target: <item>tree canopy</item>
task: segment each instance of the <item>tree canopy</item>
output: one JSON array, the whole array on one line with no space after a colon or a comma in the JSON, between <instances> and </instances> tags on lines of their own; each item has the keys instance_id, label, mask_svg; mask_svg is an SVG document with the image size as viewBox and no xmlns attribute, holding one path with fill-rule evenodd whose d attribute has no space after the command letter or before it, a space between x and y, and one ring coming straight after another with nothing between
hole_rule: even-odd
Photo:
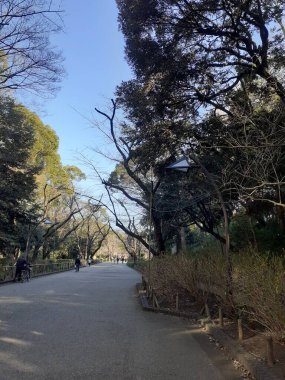
<instances>
[{"instance_id":1,"label":"tree canopy","mask_svg":"<svg viewBox=\"0 0 285 380\"><path fill-rule=\"evenodd\" d=\"M24 117L21 106L17 105L12 99L0 98L0 142L1 146L0 153L0 167L1 177L0 188L1 198L0 203L1 225L0 242L1 246L8 244L15 245L18 239L19 231L19 223L24 222L26 218L25 213L29 204L33 199L35 188L35 176L38 172L38 168L30 164L29 159L35 136L34 130L31 124L27 122Z\"/></svg>"},{"instance_id":2,"label":"tree canopy","mask_svg":"<svg viewBox=\"0 0 285 380\"><path fill-rule=\"evenodd\" d=\"M167 240L178 233L180 227L192 225L211 234L225 244L226 237L221 226L235 219L235 215L245 215L254 232L250 239L265 225L276 222L284 231L284 135L283 120L285 96L283 75L285 59L284 52L285 29L283 25L284 1L275 1L272 5L265 1L157 0L117 0L119 12L119 25L125 37L125 51L127 60L134 73L134 78L118 86L112 116L96 110L110 121L109 135L120 155L121 163L107 180L103 180L114 203L124 204L123 198L133 202L142 208L144 217L137 218L145 228L151 215L156 231L156 248L161 251ZM188 175L166 172L165 167L184 154L193 168ZM120 227L132 237L140 230L132 221ZM120 107L124 113L124 119L119 126L115 126L114 112ZM138 235L143 236L145 232L143 227ZM155 193L149 190L156 184ZM237 248L233 239L232 249ZM154 204L150 208L150 197ZM115 196L118 191L121 197Z\"/></svg>"}]
</instances>

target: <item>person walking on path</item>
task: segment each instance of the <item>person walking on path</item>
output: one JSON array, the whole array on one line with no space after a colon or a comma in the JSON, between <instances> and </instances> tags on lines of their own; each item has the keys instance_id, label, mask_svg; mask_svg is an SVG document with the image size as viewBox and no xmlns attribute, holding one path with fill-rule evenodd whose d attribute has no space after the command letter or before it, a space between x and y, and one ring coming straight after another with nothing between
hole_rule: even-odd
<instances>
[{"instance_id":1,"label":"person walking on path","mask_svg":"<svg viewBox=\"0 0 285 380\"><path fill-rule=\"evenodd\" d=\"M80 261L80 256L77 256L76 260L75 261L75 266L76 272L79 272L80 264L81 264Z\"/></svg>"},{"instance_id":2,"label":"person walking on path","mask_svg":"<svg viewBox=\"0 0 285 380\"><path fill-rule=\"evenodd\" d=\"M89 267L90 266L92 261L91 257L89 255L88 262Z\"/></svg>"}]
</instances>

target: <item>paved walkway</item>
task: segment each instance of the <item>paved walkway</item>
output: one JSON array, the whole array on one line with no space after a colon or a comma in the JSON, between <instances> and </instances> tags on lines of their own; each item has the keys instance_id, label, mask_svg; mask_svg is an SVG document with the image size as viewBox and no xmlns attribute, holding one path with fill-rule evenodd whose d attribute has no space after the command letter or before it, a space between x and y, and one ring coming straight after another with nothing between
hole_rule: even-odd
<instances>
[{"instance_id":1,"label":"paved walkway","mask_svg":"<svg viewBox=\"0 0 285 380\"><path fill-rule=\"evenodd\" d=\"M138 273L121 264L101 264L87 268L82 268L78 274L73 271L32 279L31 283L16 283L0 286L0 378L4 380L18 380L35 379L39 380L106 379L121 379L132 380L153 379L234 380L240 377L229 362L223 359L218 351L201 338L197 338L186 322L175 317L143 312L138 301L134 285L141 279Z\"/></svg>"}]
</instances>

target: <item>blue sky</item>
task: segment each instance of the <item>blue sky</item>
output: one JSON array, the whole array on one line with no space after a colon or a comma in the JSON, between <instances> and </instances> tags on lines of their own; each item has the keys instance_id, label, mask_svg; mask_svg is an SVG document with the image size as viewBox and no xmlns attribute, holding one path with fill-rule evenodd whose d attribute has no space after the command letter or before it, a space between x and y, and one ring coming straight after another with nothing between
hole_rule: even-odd
<instances>
[{"instance_id":1,"label":"blue sky","mask_svg":"<svg viewBox=\"0 0 285 380\"><path fill-rule=\"evenodd\" d=\"M61 85L61 89L55 99L47 101L44 105L41 117L44 123L50 125L56 132L60 140L60 147L59 151L63 164L68 165L74 164L86 171L81 165L77 158L79 152L89 155L87 147L103 147L105 143L98 131L90 127L89 119L95 116L94 107L104 110L113 96L116 86L123 80L131 78L131 72L124 58L124 43L122 34L118 31L116 0L86 0L79 2L75 0L63 0L63 8L65 12L65 33L57 36L52 40L61 49L65 58L65 67L67 74ZM110 166L106 159L96 156L95 161L103 171L110 170Z\"/></svg>"}]
</instances>

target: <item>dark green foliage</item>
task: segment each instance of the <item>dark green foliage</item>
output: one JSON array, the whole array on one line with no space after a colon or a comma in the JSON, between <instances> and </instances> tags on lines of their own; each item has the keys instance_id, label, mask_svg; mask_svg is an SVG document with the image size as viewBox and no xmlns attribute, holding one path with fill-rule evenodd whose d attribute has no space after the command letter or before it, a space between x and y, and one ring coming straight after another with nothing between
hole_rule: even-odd
<instances>
[{"instance_id":1,"label":"dark green foliage","mask_svg":"<svg viewBox=\"0 0 285 380\"><path fill-rule=\"evenodd\" d=\"M285 165L284 112L285 94L283 81L285 32L282 22L285 1L279 0L273 3L251 1L189 0L117 0L119 11L119 23L126 40L126 56L136 78L122 84L117 88L118 105L122 107L127 119L122 128L123 139L130 147L130 159L139 175L148 176L151 171L160 185L154 196L154 214L160 221L164 239L174 238L178 228L182 225L192 224L211 234L223 243L223 220L220 200L215 186L221 193L231 225L232 249L238 249L250 244L262 250L282 248L285 232L284 191ZM164 167L178 158L182 153L189 157L197 157L210 176L205 175L205 170L192 170L188 175L164 173ZM242 211L246 219L240 224L233 215ZM272 241L266 238L271 234ZM142 223L148 220L144 217Z\"/></svg>"},{"instance_id":2,"label":"dark green foliage","mask_svg":"<svg viewBox=\"0 0 285 380\"><path fill-rule=\"evenodd\" d=\"M278 220L272 214L268 221L265 219L263 214L263 220L252 217L242 212L233 217L230 230L232 245L236 248L241 250L245 249L249 246L262 253L284 254L285 239L285 236L281 226L278 224ZM261 208L259 215L263 213Z\"/></svg>"},{"instance_id":3,"label":"dark green foliage","mask_svg":"<svg viewBox=\"0 0 285 380\"><path fill-rule=\"evenodd\" d=\"M219 0L215 1L207 0L198 1L168 0L145 1L141 0L117 0L120 13L119 19L121 28L126 38L126 53L128 60L138 79L149 85L153 82L152 90L160 99L164 107L180 107L186 103L190 106L195 103L215 105L226 111L225 96L240 84L242 80L251 79L258 77L263 78L271 89L277 93L284 103L285 95L283 84L271 71L284 67L284 37L280 21L284 5L284 0L276 1L273 7L264 2L231 0L226 2Z\"/></svg>"},{"instance_id":4,"label":"dark green foliage","mask_svg":"<svg viewBox=\"0 0 285 380\"><path fill-rule=\"evenodd\" d=\"M30 151L34 142L34 130L32 125L26 122L20 107L13 100L6 98L2 98L0 108L0 185L0 244L1 248L8 246L14 246L19 244L18 238L21 233L21 224L26 222L27 217L26 212L26 208L33 198L33 194L35 187L35 175L38 169L29 165L29 161Z\"/></svg>"}]
</instances>

